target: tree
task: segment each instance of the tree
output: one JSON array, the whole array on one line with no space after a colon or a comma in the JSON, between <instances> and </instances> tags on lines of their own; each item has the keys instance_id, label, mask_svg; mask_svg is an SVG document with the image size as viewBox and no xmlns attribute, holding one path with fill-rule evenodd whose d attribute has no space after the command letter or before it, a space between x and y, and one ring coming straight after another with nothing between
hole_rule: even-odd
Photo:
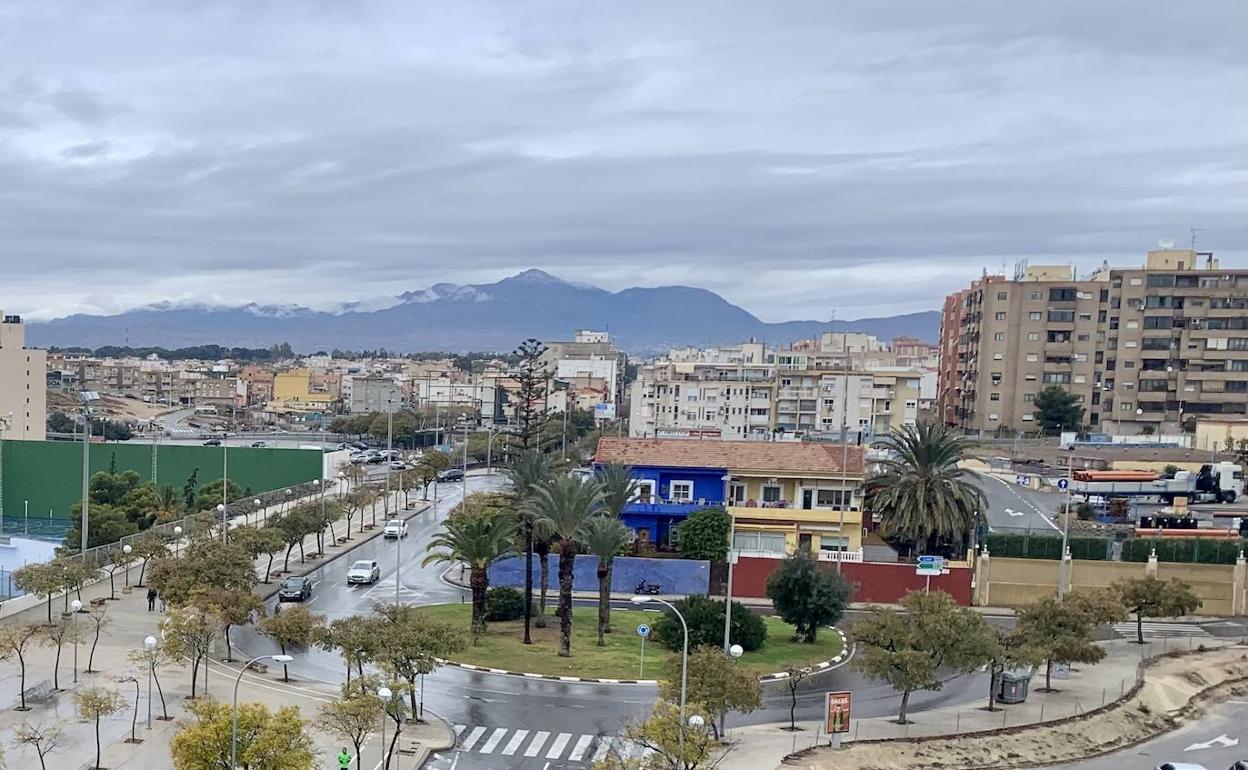
<instances>
[{"instance_id":1,"label":"tree","mask_svg":"<svg viewBox=\"0 0 1248 770\"><path fill-rule=\"evenodd\" d=\"M377 632L378 620L365 616L352 616L336 619L330 622L326 631L316 643L328 651L338 650L342 655L346 666L347 682L351 682L351 674L353 667L361 678L364 674L364 664L372 660L379 640Z\"/></svg>"},{"instance_id":2,"label":"tree","mask_svg":"<svg viewBox=\"0 0 1248 770\"><path fill-rule=\"evenodd\" d=\"M14 571L12 575L13 584L20 590L25 593L44 597L46 601L47 622L50 626L53 622L52 613L52 596L62 588L62 575L58 564L54 562L28 564Z\"/></svg>"},{"instance_id":3,"label":"tree","mask_svg":"<svg viewBox=\"0 0 1248 770\"><path fill-rule=\"evenodd\" d=\"M996 710L996 695L1001 676L1010 668L1039 666L1043 661L1043 657L1033 648L1027 645L1023 637L999 627L993 627L995 638L990 640L988 668L990 675L988 689L988 704L986 710L992 712Z\"/></svg>"},{"instance_id":4,"label":"tree","mask_svg":"<svg viewBox=\"0 0 1248 770\"><path fill-rule=\"evenodd\" d=\"M986 502L983 492L971 479L970 472L957 465L970 444L945 426L931 423L921 423L892 432L884 441L889 456L881 461L882 473L868 480L872 507L881 517L881 528L886 535L903 537L920 553L925 552L930 541L957 537L968 543L970 535L983 518Z\"/></svg>"},{"instance_id":5,"label":"tree","mask_svg":"<svg viewBox=\"0 0 1248 770\"><path fill-rule=\"evenodd\" d=\"M28 645L41 638L41 627L35 623L27 625L8 625L0 626L0 661L6 661L16 657L18 662L20 674L19 687L20 704L17 710L22 711L30 710L25 701L26 665L25 655Z\"/></svg>"},{"instance_id":6,"label":"tree","mask_svg":"<svg viewBox=\"0 0 1248 770\"><path fill-rule=\"evenodd\" d=\"M51 625L41 628L42 641L47 646L55 649L53 676L53 689L59 691L59 667L63 648L66 643L73 643L79 640L79 632L75 624L66 620L61 620Z\"/></svg>"},{"instance_id":7,"label":"tree","mask_svg":"<svg viewBox=\"0 0 1248 770\"><path fill-rule=\"evenodd\" d=\"M76 714L81 720L94 722L94 729L96 753L93 767L100 770L101 745L99 728L101 719L112 715L124 709L126 704L125 699L114 689L95 686L88 686L74 693L74 702Z\"/></svg>"},{"instance_id":8,"label":"tree","mask_svg":"<svg viewBox=\"0 0 1248 770\"><path fill-rule=\"evenodd\" d=\"M419 612L418 608L399 604L380 604L374 607L382 622L378 627L380 637L375 658L377 665L395 679L407 681L411 713L418 714L419 708L416 700L417 682L421 676L434 672L440 659L448 658L466 647L468 642L462 629L452 624L437 620Z\"/></svg>"},{"instance_id":9,"label":"tree","mask_svg":"<svg viewBox=\"0 0 1248 770\"><path fill-rule=\"evenodd\" d=\"M165 651L171 659L190 662L192 670L192 688L190 698L195 699L199 669L208 653L215 638L218 625L215 618L200 608L192 606L174 607L160 623L161 638L163 638ZM205 670L205 690L207 681Z\"/></svg>"},{"instance_id":10,"label":"tree","mask_svg":"<svg viewBox=\"0 0 1248 770\"><path fill-rule=\"evenodd\" d=\"M1127 610L1136 616L1137 644L1144 644L1142 624L1145 617L1176 617L1192 613L1201 606L1202 602L1195 594L1190 585L1179 579L1160 579L1153 575L1146 576L1119 582L1114 584Z\"/></svg>"},{"instance_id":11,"label":"tree","mask_svg":"<svg viewBox=\"0 0 1248 770\"><path fill-rule=\"evenodd\" d=\"M227 655L224 662L234 662L230 632L232 626L250 623L254 615L264 615L264 602L249 590L210 588L194 593L190 603L216 619L222 628L222 633L227 646Z\"/></svg>"},{"instance_id":12,"label":"tree","mask_svg":"<svg viewBox=\"0 0 1248 770\"><path fill-rule=\"evenodd\" d=\"M585 546L599 558L596 572L599 588L598 605L597 642L598 646L605 646L604 634L610 631L610 600L612 567L616 556L633 542L633 532L617 518L604 516L592 516L585 524L582 531L582 536Z\"/></svg>"},{"instance_id":13,"label":"tree","mask_svg":"<svg viewBox=\"0 0 1248 770\"><path fill-rule=\"evenodd\" d=\"M81 590L83 585L95 579L99 572L98 568L84 559L70 558L56 558L51 563L59 572L61 580L61 590L63 591L64 611L69 613L69 596L71 592L76 593L77 599L82 600Z\"/></svg>"},{"instance_id":14,"label":"tree","mask_svg":"<svg viewBox=\"0 0 1248 770\"><path fill-rule=\"evenodd\" d=\"M858 644L855 666L869 678L883 680L903 693L897 723L906 724L910 694L915 690L942 690L941 671L967 672L990 661L996 639L995 632L983 617L972 609L958 606L946 592L909 592L901 601L905 614L892 609L872 608L870 616L854 625L851 631Z\"/></svg>"},{"instance_id":15,"label":"tree","mask_svg":"<svg viewBox=\"0 0 1248 770\"><path fill-rule=\"evenodd\" d=\"M789 731L797 731L795 715L798 693L802 682L812 673L811 669L789 664L784 667L784 680L790 696L790 720Z\"/></svg>"},{"instance_id":16,"label":"tree","mask_svg":"<svg viewBox=\"0 0 1248 770\"><path fill-rule=\"evenodd\" d=\"M184 499L176 488L171 485L163 485L156 490L156 521L161 523L175 520L184 509Z\"/></svg>"},{"instance_id":17,"label":"tree","mask_svg":"<svg viewBox=\"0 0 1248 770\"><path fill-rule=\"evenodd\" d=\"M729 535L732 525L732 517L722 508L703 508L691 513L679 527L679 538L678 549L686 558L722 562L726 561L729 550Z\"/></svg>"},{"instance_id":18,"label":"tree","mask_svg":"<svg viewBox=\"0 0 1248 770\"><path fill-rule=\"evenodd\" d=\"M318 533L322 528L322 524L319 514L319 507L314 504L308 503L298 505L269 524L282 534L286 547L285 559L283 571L288 573L290 556L294 547L298 546L300 550L300 562L304 562L304 549L303 542L308 535Z\"/></svg>"},{"instance_id":19,"label":"tree","mask_svg":"<svg viewBox=\"0 0 1248 770\"><path fill-rule=\"evenodd\" d=\"M62 723L58 721L51 724L43 724L35 725L25 722L15 730L13 738L15 744L28 746L36 752L40 763L41 770L47 770L46 757L50 754L63 746L65 737Z\"/></svg>"},{"instance_id":20,"label":"tree","mask_svg":"<svg viewBox=\"0 0 1248 770\"><path fill-rule=\"evenodd\" d=\"M228 481L228 499L223 499L223 488L224 480L218 479L205 484L199 487L195 495L193 506L188 510L195 511L214 511L217 505L226 502L227 504L235 502L243 498L247 493L243 488L232 480Z\"/></svg>"},{"instance_id":21,"label":"tree","mask_svg":"<svg viewBox=\"0 0 1248 770\"><path fill-rule=\"evenodd\" d=\"M688 631L690 650L705 645L717 647L722 646L724 626L724 601L694 594L673 603L684 618ZM730 643L739 644L747 651L758 650L765 644L768 630L762 617L753 613L745 605L734 601L732 605L730 635ZM665 608L662 615L654 624L654 638L669 650L680 651L684 643L683 627L673 611Z\"/></svg>"},{"instance_id":22,"label":"tree","mask_svg":"<svg viewBox=\"0 0 1248 770\"><path fill-rule=\"evenodd\" d=\"M103 628L111 624L111 620L107 615L107 604L90 605L87 613L92 633L92 640L87 663L86 673L96 673L93 667L94 657Z\"/></svg>"},{"instance_id":23,"label":"tree","mask_svg":"<svg viewBox=\"0 0 1248 770\"><path fill-rule=\"evenodd\" d=\"M369 488L357 488L344 495L340 502L347 519L346 536L350 540L351 522L358 513L361 519L361 524L358 531L362 531L363 525L363 510L374 498L374 494ZM269 526L274 526L272 521Z\"/></svg>"},{"instance_id":24,"label":"tree","mask_svg":"<svg viewBox=\"0 0 1248 770\"><path fill-rule=\"evenodd\" d=\"M571 655L572 609L572 596L574 561L579 545L577 541L590 518L594 516L602 504L602 489L596 481L584 481L569 474L564 474L536 487L531 502L537 513L537 526L548 529L561 539L558 576L559 594L557 613L560 623L559 655L564 658Z\"/></svg>"},{"instance_id":25,"label":"tree","mask_svg":"<svg viewBox=\"0 0 1248 770\"><path fill-rule=\"evenodd\" d=\"M475 637L485 631L486 596L489 584L488 569L493 563L512 550L514 541L515 525L509 516L459 513L448 517L443 524L443 528L431 538L422 566L444 562L460 562L467 565L470 572L470 586L472 594L472 630Z\"/></svg>"},{"instance_id":26,"label":"tree","mask_svg":"<svg viewBox=\"0 0 1248 770\"><path fill-rule=\"evenodd\" d=\"M719 765L728 749L713 736L711 730L687 726L688 719L696 715L707 721L711 718L704 710L686 708L686 724L681 723L679 705L665 700L659 700L644 720L625 725L621 743L627 747L642 747L646 756L634 756L637 752L621 750L614 745L603 760L594 765L594 770L709 770Z\"/></svg>"},{"instance_id":27,"label":"tree","mask_svg":"<svg viewBox=\"0 0 1248 770\"><path fill-rule=\"evenodd\" d=\"M140 572L137 583L137 587L144 587L144 581L148 562L154 559L163 558L169 555L168 547L158 534L149 532L138 538L132 544L132 557L140 560L141 564ZM172 490L172 486L163 488Z\"/></svg>"},{"instance_id":28,"label":"tree","mask_svg":"<svg viewBox=\"0 0 1248 770\"><path fill-rule=\"evenodd\" d=\"M243 770L310 770L316 765L313 744L297 706L285 706L273 711L261 703L241 703L237 711L237 766ZM233 712L230 705L206 700L189 704L188 709L196 720L182 724L182 730L170 741L170 752L176 770L229 770L232 745Z\"/></svg>"},{"instance_id":29,"label":"tree","mask_svg":"<svg viewBox=\"0 0 1248 770\"><path fill-rule=\"evenodd\" d=\"M1078 430L1082 425L1084 410L1075 394L1059 385L1048 385L1035 395L1033 402L1033 412L1036 422L1048 436L1064 430Z\"/></svg>"},{"instance_id":30,"label":"tree","mask_svg":"<svg viewBox=\"0 0 1248 770\"><path fill-rule=\"evenodd\" d=\"M816 642L819 627L831 625L838 621L849 601L851 587L838 574L819 569L809 552L800 550L782 560L780 567L767 579L766 591L782 620L794 626L794 641L808 643Z\"/></svg>"},{"instance_id":31,"label":"tree","mask_svg":"<svg viewBox=\"0 0 1248 770\"><path fill-rule=\"evenodd\" d=\"M551 473L548 461L542 453L532 450L520 452L512 464L503 471L511 482L513 490L521 516L521 525L524 548L525 566L524 644L531 644L531 632L533 589L532 562L535 550L535 531L534 526L537 515L531 504L532 492L537 486L549 480Z\"/></svg>"},{"instance_id":32,"label":"tree","mask_svg":"<svg viewBox=\"0 0 1248 770\"><path fill-rule=\"evenodd\" d=\"M325 731L341 737L350 742L354 749L357 770L362 770L362 748L367 740L376 730L385 713L381 703L374 693L364 692L358 687L343 684L340 697L321 706L316 721L317 726Z\"/></svg>"},{"instance_id":33,"label":"tree","mask_svg":"<svg viewBox=\"0 0 1248 770\"><path fill-rule=\"evenodd\" d=\"M324 638L328 631L325 617L314 613L305 606L296 606L283 612L262 618L258 625L258 630L273 639L278 645L283 655L288 654L289 648L294 647L306 649L319 642ZM287 664L283 664L283 681L289 681L288 668Z\"/></svg>"},{"instance_id":34,"label":"tree","mask_svg":"<svg viewBox=\"0 0 1248 770\"><path fill-rule=\"evenodd\" d=\"M1097 663L1105 656L1105 650L1092 641L1093 630L1099 621L1110 621L1116 618L1112 604L1105 602L1100 594L1083 596L1076 592L1061 600L1053 596L1045 597L1022 608L1018 614L1014 634L1017 644L1027 649L1031 656L1045 663L1045 685L1040 691L1052 692L1051 677L1053 664ZM1120 602L1117 608L1117 618L1125 618L1125 613Z\"/></svg>"},{"instance_id":35,"label":"tree","mask_svg":"<svg viewBox=\"0 0 1248 770\"><path fill-rule=\"evenodd\" d=\"M720 736L725 715L732 710L748 714L762 706L762 691L760 682L754 674L740 666L720 649L709 646L703 646L691 651L688 658L688 676L687 701L700 705L712 718L712 724L717 740ZM669 677L660 684L660 695L662 699L674 702L679 701L680 689L680 670L678 664Z\"/></svg>"},{"instance_id":36,"label":"tree","mask_svg":"<svg viewBox=\"0 0 1248 770\"><path fill-rule=\"evenodd\" d=\"M237 528L234 532L234 539L253 559L262 555L267 556L267 562L262 583L271 584L272 563L276 554L286 547L285 537L281 530L272 526L248 526Z\"/></svg>"},{"instance_id":37,"label":"tree","mask_svg":"<svg viewBox=\"0 0 1248 770\"><path fill-rule=\"evenodd\" d=\"M128 567L132 557L121 549L115 549L109 553L103 569L108 574L110 590L109 601L117 601L115 593L115 572L119 569Z\"/></svg>"},{"instance_id":38,"label":"tree","mask_svg":"<svg viewBox=\"0 0 1248 770\"><path fill-rule=\"evenodd\" d=\"M216 540L206 539L193 542L181 551L181 558L160 558L153 561L150 583L172 607L186 606L196 591L211 589L250 591L256 582L254 561L248 550L238 542L223 544Z\"/></svg>"},{"instance_id":39,"label":"tree","mask_svg":"<svg viewBox=\"0 0 1248 770\"><path fill-rule=\"evenodd\" d=\"M519 361L510 377L517 384L513 394L516 401L514 408L517 422L516 429L507 436L520 452L542 450L541 437L549 418L547 399L551 375L542 359L548 348L535 338L528 338L519 345L513 354Z\"/></svg>"}]
</instances>

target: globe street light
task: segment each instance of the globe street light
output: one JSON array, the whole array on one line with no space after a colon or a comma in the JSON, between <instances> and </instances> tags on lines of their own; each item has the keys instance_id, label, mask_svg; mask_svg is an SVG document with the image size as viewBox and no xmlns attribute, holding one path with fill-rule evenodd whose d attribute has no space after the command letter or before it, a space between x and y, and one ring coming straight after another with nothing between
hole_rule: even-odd
<instances>
[{"instance_id":1,"label":"globe street light","mask_svg":"<svg viewBox=\"0 0 1248 770\"><path fill-rule=\"evenodd\" d=\"M129 571L130 567L128 557L126 560L125 582L125 586L129 588ZM133 550L132 546L128 544L122 546L122 551L125 556L129 557Z\"/></svg>"},{"instance_id":2,"label":"globe street light","mask_svg":"<svg viewBox=\"0 0 1248 770\"><path fill-rule=\"evenodd\" d=\"M689 717L688 721L688 725L696 729L702 729L705 725L705 720L700 714L694 714Z\"/></svg>"},{"instance_id":3,"label":"globe street light","mask_svg":"<svg viewBox=\"0 0 1248 770\"><path fill-rule=\"evenodd\" d=\"M220 503L215 507L221 519L222 533L222 539L223 543L227 542L227 509L225 503Z\"/></svg>"},{"instance_id":4,"label":"globe street light","mask_svg":"<svg viewBox=\"0 0 1248 770\"><path fill-rule=\"evenodd\" d=\"M262 502L259 498L253 499L253 505L256 512L262 511ZM266 524L267 522L267 515L266 517Z\"/></svg>"},{"instance_id":5,"label":"globe street light","mask_svg":"<svg viewBox=\"0 0 1248 770\"><path fill-rule=\"evenodd\" d=\"M687 682L688 630L685 619L679 610L671 603L661 598L643 595L637 595L631 598L632 603L639 605L653 602L662 604L669 608L679 619L682 627L683 637L681 668L681 683L679 707L680 729L678 733L679 746L682 758L684 754L684 740Z\"/></svg>"},{"instance_id":6,"label":"globe street light","mask_svg":"<svg viewBox=\"0 0 1248 770\"><path fill-rule=\"evenodd\" d=\"M144 641L144 647L146 651L148 659L147 713L146 726L150 731L151 727L152 698L151 697L152 683L154 668L154 654L157 643L156 637L148 635Z\"/></svg>"},{"instance_id":7,"label":"globe street light","mask_svg":"<svg viewBox=\"0 0 1248 770\"><path fill-rule=\"evenodd\" d=\"M388 770L388 763L389 757L386 751L385 734L385 724L387 716L387 710L389 706L389 702L392 696L392 691L387 687L378 688L377 695L383 706L383 715L381 725L381 749L383 753L383 760L385 770Z\"/></svg>"},{"instance_id":8,"label":"globe street light","mask_svg":"<svg viewBox=\"0 0 1248 770\"><path fill-rule=\"evenodd\" d=\"M233 693L231 742L231 753L230 766L231 770L237 770L237 735L238 713L238 689L242 676L252 665L261 660L271 659L275 662L286 664L293 660L292 656L283 654L257 656L244 665L236 678Z\"/></svg>"},{"instance_id":9,"label":"globe street light","mask_svg":"<svg viewBox=\"0 0 1248 770\"><path fill-rule=\"evenodd\" d=\"M75 599L71 604L72 615L71 616L71 634L74 643L73 666L73 682L78 683L78 640L76 630L78 612L81 612L83 605L81 601Z\"/></svg>"},{"instance_id":10,"label":"globe street light","mask_svg":"<svg viewBox=\"0 0 1248 770\"><path fill-rule=\"evenodd\" d=\"M183 533L183 529L180 525L174 527L173 531L175 538L175 558L179 557L180 544L180 540Z\"/></svg>"}]
</instances>

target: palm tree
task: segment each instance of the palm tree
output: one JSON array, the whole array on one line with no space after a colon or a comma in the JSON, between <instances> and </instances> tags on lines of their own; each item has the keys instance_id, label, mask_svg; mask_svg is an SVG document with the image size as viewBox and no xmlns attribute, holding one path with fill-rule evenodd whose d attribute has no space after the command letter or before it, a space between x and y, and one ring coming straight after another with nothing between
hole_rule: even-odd
<instances>
[{"instance_id":1,"label":"palm tree","mask_svg":"<svg viewBox=\"0 0 1248 770\"><path fill-rule=\"evenodd\" d=\"M173 485L166 485L158 488L155 493L156 509L156 522L163 522L175 519L177 514L182 508L183 500L180 492Z\"/></svg>"},{"instance_id":2,"label":"palm tree","mask_svg":"<svg viewBox=\"0 0 1248 770\"><path fill-rule=\"evenodd\" d=\"M521 511L525 558L524 621L524 644L531 644L531 629L533 593L532 561L535 549L534 515L527 504L531 498L533 489L550 478L551 473L549 464L545 456L536 451L527 450L518 455L514 463L503 472L510 480ZM544 613L548 566L547 558L549 553L548 541L543 540L544 547L540 553L542 574L541 589L541 608Z\"/></svg>"},{"instance_id":3,"label":"palm tree","mask_svg":"<svg viewBox=\"0 0 1248 770\"><path fill-rule=\"evenodd\" d=\"M892 432L883 442L890 456L882 462L883 472L869 481L873 508L881 514L881 528L887 534L896 534L908 539L920 554L925 551L930 540L956 536L966 539L983 518L986 500L982 491L971 479L969 471L958 467L958 463L971 443L945 426L931 423L921 423Z\"/></svg>"},{"instance_id":4,"label":"palm tree","mask_svg":"<svg viewBox=\"0 0 1248 770\"><path fill-rule=\"evenodd\" d=\"M587 548L598 557L597 577L599 586L597 641L599 646L605 646L604 633L610 632L610 594L613 559L633 541L633 532L619 519L603 515L591 517L584 525L581 536Z\"/></svg>"},{"instance_id":5,"label":"palm tree","mask_svg":"<svg viewBox=\"0 0 1248 770\"><path fill-rule=\"evenodd\" d=\"M489 583L488 570L493 563L513 549L516 526L511 517L497 513L472 515L462 513L448 517L441 531L434 535L426 549L428 553L421 566L442 562L460 562L468 566L470 573L470 586L472 594L472 630L475 637L485 631L486 597Z\"/></svg>"},{"instance_id":6,"label":"palm tree","mask_svg":"<svg viewBox=\"0 0 1248 770\"><path fill-rule=\"evenodd\" d=\"M596 481L584 481L566 473L534 488L531 504L536 515L535 529L546 528L561 539L558 575L559 596L556 614L560 621L559 655L563 657L571 656L572 590L574 561L578 545L577 540L588 520L595 515L602 502L602 490Z\"/></svg>"},{"instance_id":7,"label":"palm tree","mask_svg":"<svg viewBox=\"0 0 1248 770\"><path fill-rule=\"evenodd\" d=\"M596 477L603 490L602 514L613 519L620 519L626 506L636 498L640 484L634 476L631 467L618 464L608 464L600 467ZM605 632L610 633L610 605L608 601L599 608L601 613L605 609ZM611 560L608 560L606 567L608 571L607 585L610 585Z\"/></svg>"}]
</instances>

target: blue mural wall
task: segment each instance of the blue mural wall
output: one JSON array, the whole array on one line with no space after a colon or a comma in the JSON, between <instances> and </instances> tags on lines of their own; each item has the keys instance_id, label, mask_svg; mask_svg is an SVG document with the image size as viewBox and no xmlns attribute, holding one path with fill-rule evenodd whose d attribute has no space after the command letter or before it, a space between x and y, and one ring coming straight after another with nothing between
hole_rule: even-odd
<instances>
[{"instance_id":1,"label":"blue mural wall","mask_svg":"<svg viewBox=\"0 0 1248 770\"><path fill-rule=\"evenodd\" d=\"M701 560L656 559L637 557L618 557L613 561L612 591L631 594L641 580L661 584L663 594L706 594L709 588L710 562ZM488 572L491 586L509 586L523 588L525 559L513 557L495 563ZM575 560L573 590L578 591L598 591L597 571L598 559L595 555L578 555ZM557 593L558 554L550 554L549 561L551 595ZM533 563L533 573L535 588L538 581L538 561L535 556Z\"/></svg>"}]
</instances>

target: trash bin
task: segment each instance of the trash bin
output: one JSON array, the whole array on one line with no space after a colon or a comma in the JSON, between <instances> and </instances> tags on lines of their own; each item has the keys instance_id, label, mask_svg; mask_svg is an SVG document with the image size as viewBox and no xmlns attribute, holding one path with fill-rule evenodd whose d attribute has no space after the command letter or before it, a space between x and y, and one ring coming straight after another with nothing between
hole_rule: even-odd
<instances>
[{"instance_id":1,"label":"trash bin","mask_svg":"<svg viewBox=\"0 0 1248 770\"><path fill-rule=\"evenodd\" d=\"M1015 704L1024 702L1027 697L1032 673L1027 670L1016 670L1014 671L1005 671L998 676L997 695L997 701L1006 704Z\"/></svg>"}]
</instances>

